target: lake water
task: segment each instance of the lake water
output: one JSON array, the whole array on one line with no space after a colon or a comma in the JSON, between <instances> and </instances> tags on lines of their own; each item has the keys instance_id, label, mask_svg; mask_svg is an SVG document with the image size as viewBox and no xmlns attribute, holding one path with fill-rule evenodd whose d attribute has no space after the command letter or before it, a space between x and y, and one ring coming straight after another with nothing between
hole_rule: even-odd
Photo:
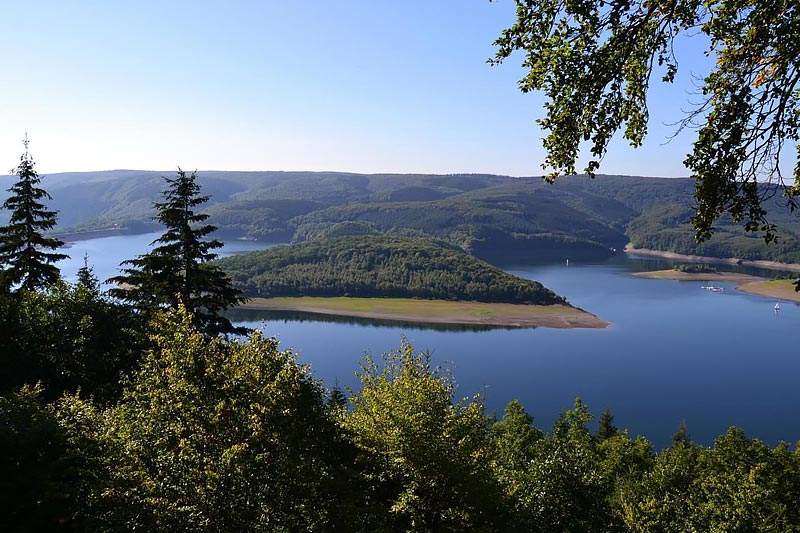
<instances>
[{"instance_id":1,"label":"lake water","mask_svg":"<svg viewBox=\"0 0 800 533\"><path fill-rule=\"evenodd\" d=\"M151 249L151 243L161 236L160 232L135 235L122 235L85 240L69 243L67 248L59 251L70 255L68 259L58 262L57 266L61 269L62 275L67 281L75 282L77 278L77 272L84 264L84 255L100 282L120 273L119 266L122 261L135 258ZM253 241L233 240L224 243L223 248L217 250L218 254L223 257L239 253L267 248L275 245L273 244Z\"/></svg>"},{"instance_id":2,"label":"lake water","mask_svg":"<svg viewBox=\"0 0 800 533\"><path fill-rule=\"evenodd\" d=\"M571 407L575 398L580 396L595 414L610 407L617 425L647 437L658 447L666 446L683 419L695 441L707 444L733 424L744 429L747 434L773 444L780 440L800 441L800 352L797 335L800 330L800 306L783 301L777 314L774 300L737 292L733 283L720 283L726 291L714 294L700 288L705 283L633 278L632 272L666 267L661 261L621 257L598 264L542 265L508 268L515 275L540 281L578 306L614 324L604 330L433 328L347 319L237 311L232 316L236 321L279 337L283 347L295 349L301 361L311 363L315 375L329 385L358 386L354 373L365 352L376 355L399 346L404 336L418 349L432 351L434 360L451 368L462 396L484 393L489 410L500 414L506 402L518 398L541 427L549 427L560 412ZM74 257L60 266L68 279L73 278L86 251L100 278L115 275L118 261L142 253L156 235L113 237L77 242L68 252ZM235 242L226 245L225 253L264 247L265 243Z\"/></svg>"}]
</instances>

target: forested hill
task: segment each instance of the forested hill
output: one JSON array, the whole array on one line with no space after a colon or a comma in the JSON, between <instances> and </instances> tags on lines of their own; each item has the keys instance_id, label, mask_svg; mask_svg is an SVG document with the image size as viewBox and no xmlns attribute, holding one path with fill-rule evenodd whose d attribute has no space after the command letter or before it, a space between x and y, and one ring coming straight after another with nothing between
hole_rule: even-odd
<instances>
[{"instance_id":1,"label":"forested hill","mask_svg":"<svg viewBox=\"0 0 800 533\"><path fill-rule=\"evenodd\" d=\"M218 235L225 238L243 237L276 242L299 242L336 235L388 235L441 239L495 265L534 260L608 256L631 242L634 246L693 254L800 262L800 220L779 204L780 194L766 204L770 219L782 229L781 243L767 247L758 236L747 234L727 219L720 221L714 239L696 246L690 221L694 184L691 180L616 176L599 176L594 180L581 176L562 178L552 186L537 178L517 178L489 175L358 174L337 172L202 172L197 173L204 193L211 196L206 210L211 216L209 221L220 228ZM52 206L59 211L59 231L87 230L120 226L134 233L156 228L150 223L153 204L163 186L162 176L173 172L131 171L49 174L42 183L53 196ZM0 200L7 187L0 187Z\"/></svg>"},{"instance_id":2,"label":"forested hill","mask_svg":"<svg viewBox=\"0 0 800 533\"><path fill-rule=\"evenodd\" d=\"M368 237L340 237L320 239L301 244L281 246L222 259L218 262L249 296L322 296L399 297L547 305L565 303L563 299L539 283L511 275L478 259L451 245L419 239L372 236Z\"/></svg>"}]
</instances>

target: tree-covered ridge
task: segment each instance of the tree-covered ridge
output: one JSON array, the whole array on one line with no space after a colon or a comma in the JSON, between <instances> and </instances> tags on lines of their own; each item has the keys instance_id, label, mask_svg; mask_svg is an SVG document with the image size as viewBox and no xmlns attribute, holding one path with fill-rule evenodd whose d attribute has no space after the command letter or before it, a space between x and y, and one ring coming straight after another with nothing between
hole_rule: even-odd
<instances>
[{"instance_id":1,"label":"tree-covered ridge","mask_svg":"<svg viewBox=\"0 0 800 533\"><path fill-rule=\"evenodd\" d=\"M409 239L389 237L363 236L320 239L289 246L282 246L221 259L218 263L248 295L268 297L281 296L321 296L400 297L546 305L565 302L562 298L537 282L516 277L475 258L454 246L422 239Z\"/></svg>"},{"instance_id":2,"label":"tree-covered ridge","mask_svg":"<svg viewBox=\"0 0 800 533\"><path fill-rule=\"evenodd\" d=\"M796 261L790 254L798 249L795 240L800 233L800 219L784 210L777 196L764 204L768 219L782 230L779 243L768 246L724 217L717 222L715 237L698 247L691 224L694 185L691 180L622 176L566 177L551 186L536 178L478 175L367 175L327 172L200 172L197 180L211 197L204 210L223 238L248 238L274 242L299 242L328 236L384 234L445 240L491 263L504 264L533 260L608 256L630 241L637 247L702 255ZM116 171L105 173L48 175L49 188L56 193L51 207L60 210L60 229L94 229L121 226L133 233L157 230L149 224L162 181L160 172ZM664 218L664 210L677 215ZM761 194L771 193L765 185Z\"/></svg>"},{"instance_id":3,"label":"tree-covered ridge","mask_svg":"<svg viewBox=\"0 0 800 533\"><path fill-rule=\"evenodd\" d=\"M445 240L487 261L504 262L592 254L596 256L610 255L612 248L622 248L627 240L624 234L624 223L637 213L620 203L588 194L576 195L566 191L558 191L526 183L509 182L501 186L471 191L436 201L418 202L353 203L313 212L295 219L295 240L303 241L345 232L431 237Z\"/></svg>"},{"instance_id":4,"label":"tree-covered ridge","mask_svg":"<svg viewBox=\"0 0 800 533\"><path fill-rule=\"evenodd\" d=\"M740 226L733 223L728 215L720 217L713 238L699 243L694 239L694 229L690 221L691 211L687 207L674 204L669 204L662 207L652 209L631 222L628 227L628 233L631 245L638 248L666 251L684 254L714 257L730 257L752 260L767 260L791 263L800 263L800 234L797 230L798 221L794 217L788 216L782 218L783 224L778 224L777 241L767 245L762 238L747 232Z\"/></svg>"}]
</instances>

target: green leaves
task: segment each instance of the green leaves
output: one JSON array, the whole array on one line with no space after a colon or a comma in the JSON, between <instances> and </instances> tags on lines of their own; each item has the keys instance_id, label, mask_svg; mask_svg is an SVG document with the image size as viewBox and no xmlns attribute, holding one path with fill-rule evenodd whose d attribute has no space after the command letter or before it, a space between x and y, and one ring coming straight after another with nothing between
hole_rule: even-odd
<instances>
[{"instance_id":1,"label":"green leaves","mask_svg":"<svg viewBox=\"0 0 800 533\"><path fill-rule=\"evenodd\" d=\"M800 83L800 29L800 16L791 0L768 2L761 0L673 0L605 2L549 0L542 2L517 0L517 21L496 40L497 52L490 64L499 64L517 50L524 52L523 67L529 71L520 81L521 91L542 90L547 97L545 117L538 124L548 132L543 141L547 153L543 167L552 171L544 178L553 182L559 175L575 173L580 150L587 144L592 157L583 171L594 177L611 139L618 132L634 146L639 146L646 134L648 117L647 94L654 71L660 71L662 82L673 82L679 66L673 43L681 33L704 33L711 41L709 53L717 58L716 68L703 80L702 98L680 122L682 128L700 124L692 152L684 161L697 183L695 213L692 219L699 242L710 238L717 218L727 212L748 231L762 233L767 243L776 240L776 228L767 221L763 202L776 191L759 185L765 180L777 184L789 209L797 206L795 187L786 187L780 161L786 147L798 142ZM800 178L797 166L793 178Z\"/></svg>"},{"instance_id":2,"label":"green leaves","mask_svg":"<svg viewBox=\"0 0 800 533\"><path fill-rule=\"evenodd\" d=\"M338 523L335 488L346 482L345 472L338 462L339 445L335 423L326 406L321 386L311 378L308 368L297 364L292 353L277 351L277 340L255 333L246 342L209 339L193 328L191 318L183 309L176 314L160 316L153 337L155 347L147 353L140 370L119 406L108 411L106 430L114 478L103 494L127 528L235 531L262 529L295 531L331 529Z\"/></svg>"},{"instance_id":3,"label":"green leaves","mask_svg":"<svg viewBox=\"0 0 800 533\"><path fill-rule=\"evenodd\" d=\"M539 121L540 127L550 131L543 141L547 154L543 167L553 169L545 178L552 181L562 174L574 174L581 143L588 142L592 157L584 171L593 177L614 133L623 128L623 136L635 146L640 145L647 129L648 114L646 96L655 56L665 68L664 78L671 81L677 68L672 52L671 20L665 17L658 4L641 5L623 1L610 4L588 1L551 2L518 1L517 23L506 31L494 44L499 48L491 64L499 64L518 49L526 53L523 65L529 72L520 82L521 91L542 90L548 98L545 117Z\"/></svg>"},{"instance_id":4,"label":"green leaves","mask_svg":"<svg viewBox=\"0 0 800 533\"><path fill-rule=\"evenodd\" d=\"M433 365L429 354L416 352L408 342L379 360L366 357L359 373L362 388L329 403L321 386L291 352L278 350L278 342L257 332L246 339L209 338L197 330L185 309L160 315L151 327L151 344L119 403L104 407L71 394L50 405L43 403L40 385L0 395L0 493L10 505L0 517L4 529L198 531L538 531L549 532L796 531L800 525L800 452L783 443L771 448L733 428L708 447L693 445L684 432L670 447L656 454L649 442L614 427L609 412L603 415L596 434L590 430L592 416L581 400L560 416L548 433L537 428L520 403L511 401L499 422L486 415L480 397L456 399L456 383L447 370Z\"/></svg>"},{"instance_id":5,"label":"green leaves","mask_svg":"<svg viewBox=\"0 0 800 533\"><path fill-rule=\"evenodd\" d=\"M399 530L441 531L492 530L498 516L499 489L488 470L489 434L482 404L478 400L454 402L454 384L451 378L440 369L431 366L429 354L416 353L411 345L404 343L398 351L385 354L382 367L371 358L366 359L359 374L362 384L361 390L351 398L352 412L344 418L344 424L358 448L366 454L364 474L377 492L385 495L384 511Z\"/></svg>"}]
</instances>

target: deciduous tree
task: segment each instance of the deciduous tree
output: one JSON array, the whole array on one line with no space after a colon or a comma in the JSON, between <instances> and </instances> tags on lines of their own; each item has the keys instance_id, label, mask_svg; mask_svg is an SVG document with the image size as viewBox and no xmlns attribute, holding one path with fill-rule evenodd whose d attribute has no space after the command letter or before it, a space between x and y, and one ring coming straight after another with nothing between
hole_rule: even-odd
<instances>
[{"instance_id":1,"label":"deciduous tree","mask_svg":"<svg viewBox=\"0 0 800 533\"><path fill-rule=\"evenodd\" d=\"M74 392L78 390L85 396L92 396L100 405L118 400L123 388L119 381L137 365L145 342L144 324L129 306L110 300L96 289L81 282L73 285L59 279L45 291L25 291L6 297L8 313L2 320L7 326L0 341L0 357L9 368L0 378L0 389L18 387L23 383L44 383L43 397L49 401L57 398L67 391ZM94 283L89 273L85 282Z\"/></svg>"},{"instance_id":2,"label":"deciduous tree","mask_svg":"<svg viewBox=\"0 0 800 533\"><path fill-rule=\"evenodd\" d=\"M384 530L417 531L494 531L500 529L500 487L493 478L488 463L490 444L488 426L482 405L478 400L454 402L455 384L448 375L431 365L429 355L415 352L411 345L404 343L400 350L385 354L382 367L369 357L363 364L360 376L363 388L351 399L353 408L344 425L364 455L364 471L379 504L386 505L377 511L385 517Z\"/></svg>"},{"instance_id":3,"label":"deciduous tree","mask_svg":"<svg viewBox=\"0 0 800 533\"><path fill-rule=\"evenodd\" d=\"M346 503L359 494L348 490L347 472L340 465L338 430L320 384L311 377L308 367L298 364L291 352L279 352L277 341L256 333L246 340L209 339L193 327L190 315L182 307L153 321L152 341L156 347L146 353L140 369L118 407L107 411L104 449L113 480L103 491L99 508L110 509L110 519L126 530L142 528L149 531L346 531L342 515L353 507Z\"/></svg>"},{"instance_id":4,"label":"deciduous tree","mask_svg":"<svg viewBox=\"0 0 800 533\"><path fill-rule=\"evenodd\" d=\"M794 183L785 183L780 164L787 150L798 150L800 119L800 13L795 0L642 0L608 1L517 0L517 21L496 40L497 54L490 63L500 63L518 49L524 53L525 76L519 81L521 91L543 90L547 98L545 117L538 122L546 132L544 167L552 171L546 178L554 181L559 174L574 174L581 144L587 143L591 157L584 171L594 176L613 136L619 131L634 146L640 146L646 134L648 119L648 90L653 79L672 83L680 65L674 42L684 34L704 34L709 44L705 50L696 50L717 59L713 69L702 81L695 106L681 121L682 126L697 127L697 137L685 163L696 181L696 207L692 219L698 239L710 238L715 220L725 212L752 231L763 231L768 242L775 237L775 227L768 222L763 202L765 196L781 192L790 209L797 209L800 195L800 163L793 170ZM777 184L777 189L763 186L764 179Z\"/></svg>"}]
</instances>

